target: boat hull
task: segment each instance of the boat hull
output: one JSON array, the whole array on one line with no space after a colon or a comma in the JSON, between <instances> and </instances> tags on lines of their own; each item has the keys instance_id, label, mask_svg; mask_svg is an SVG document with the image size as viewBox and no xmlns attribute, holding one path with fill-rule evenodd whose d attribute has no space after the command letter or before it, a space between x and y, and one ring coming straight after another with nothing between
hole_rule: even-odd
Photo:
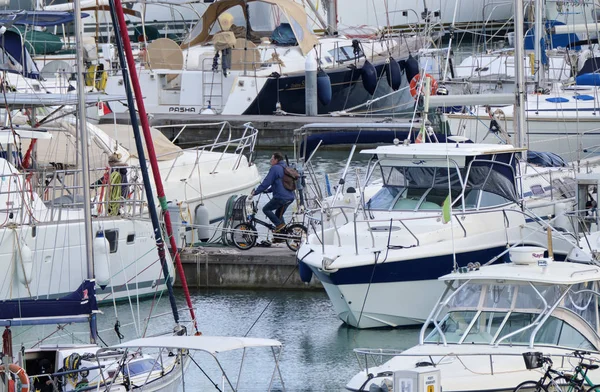
<instances>
[{"instance_id":1,"label":"boat hull","mask_svg":"<svg viewBox=\"0 0 600 392\"><path fill-rule=\"evenodd\" d=\"M57 222L39 223L35 226L24 225L15 229L7 228L0 229L0 264L3 271L7 271L6 277L0 287L0 299L57 298L75 290L87 276L86 263L83 262L85 253L84 221ZM157 252L151 222L117 219L96 219L93 224L94 233L102 229L109 242L108 262L109 280L106 287L99 287L97 281L96 296L99 302L126 299L132 296L140 296L153 295L167 289ZM24 262L18 257L26 245L32 252L31 264ZM170 278L174 281L174 268L170 257L167 253L167 260ZM28 280L18 279L18 273L26 267L28 271Z\"/></svg>"}]
</instances>

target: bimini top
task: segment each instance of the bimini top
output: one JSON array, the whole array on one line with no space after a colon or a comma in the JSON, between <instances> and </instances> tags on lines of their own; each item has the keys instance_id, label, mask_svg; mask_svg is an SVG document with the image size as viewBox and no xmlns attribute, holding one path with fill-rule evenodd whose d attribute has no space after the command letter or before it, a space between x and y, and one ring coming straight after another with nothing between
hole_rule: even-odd
<instances>
[{"instance_id":1,"label":"bimini top","mask_svg":"<svg viewBox=\"0 0 600 392\"><path fill-rule=\"evenodd\" d=\"M417 143L406 145L392 145L382 146L372 149L362 150L361 153L366 154L377 154L378 156L397 157L407 157L411 158L422 157L461 157L485 155L511 153L526 151L526 148L517 148L510 145L490 144L468 143L455 143L449 142L447 143Z\"/></svg>"},{"instance_id":2,"label":"bimini top","mask_svg":"<svg viewBox=\"0 0 600 392\"><path fill-rule=\"evenodd\" d=\"M137 348L141 347L154 348L179 348L202 351L212 354L229 351L248 348L273 347L282 347L281 341L270 339L243 337L207 336L156 336L158 337L140 338L114 346L116 348Z\"/></svg>"},{"instance_id":3,"label":"bimini top","mask_svg":"<svg viewBox=\"0 0 600 392\"><path fill-rule=\"evenodd\" d=\"M213 3L207 8L198 24L184 41L181 46L182 49L209 42L212 37L210 32L214 24L218 22L218 17L228 10L236 6L240 6L243 10L245 19L248 19L247 11L246 7L247 3L258 2L269 4L278 8L279 13L285 16L291 27L302 53L306 55L318 42L317 38L313 33L308 24L308 17L302 6L296 3L292 0L221 0Z\"/></svg>"},{"instance_id":4,"label":"bimini top","mask_svg":"<svg viewBox=\"0 0 600 392\"><path fill-rule=\"evenodd\" d=\"M481 267L479 270L462 273L456 272L442 276L438 279L445 281L462 280L481 280L522 282L526 282L546 284L569 285L593 281L600 281L600 267L592 265L568 262L556 262L548 261L547 267L540 266L536 263L524 265L508 263Z\"/></svg>"}]
</instances>

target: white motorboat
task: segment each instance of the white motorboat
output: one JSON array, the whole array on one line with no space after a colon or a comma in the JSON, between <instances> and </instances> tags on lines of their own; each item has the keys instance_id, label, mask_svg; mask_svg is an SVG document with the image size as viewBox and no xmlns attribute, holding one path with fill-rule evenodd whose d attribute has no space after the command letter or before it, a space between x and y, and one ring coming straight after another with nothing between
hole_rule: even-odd
<instances>
[{"instance_id":1,"label":"white motorboat","mask_svg":"<svg viewBox=\"0 0 600 392\"><path fill-rule=\"evenodd\" d=\"M351 379L345 388L354 391L379 391L378 387L384 383L389 386L394 383L394 374L406 374L412 372L434 372L443 391L511 391L522 382L529 380L538 381L544 369L528 370L522 356L525 352L541 352L551 358L554 368L571 372L580 361L574 354L574 350L584 350L593 353L585 357L593 362L600 358L600 344L598 318L598 297L600 293L600 267L593 265L555 262L551 260L532 257L536 252L539 257L545 249L516 248L511 251L512 262L469 269L462 268L440 278L440 283L445 284L447 288L432 310L419 336L419 344L402 352L392 353L384 349L355 349L362 366L367 367ZM593 384L600 382L598 366L586 373ZM421 303L420 298L413 295L412 302Z\"/></svg>"},{"instance_id":2,"label":"white motorboat","mask_svg":"<svg viewBox=\"0 0 600 392\"><path fill-rule=\"evenodd\" d=\"M304 279L310 279L310 271L322 282L340 319L352 326L365 328L419 324L426 320L428 310L444 288L437 278L456 267L478 262L482 264L502 259L497 255L514 245L544 246L548 240L546 229L548 225L539 216L552 217L551 223L569 232L575 232L564 213L573 209L578 191L570 168L545 168L519 163L516 156L521 151L509 145L446 143L386 145L361 152L374 155L369 166L364 187L348 187L323 203L323 207L307 213L308 225L315 230L297 252L301 270L310 269ZM579 245L562 233L554 231L553 238L555 257L562 260ZM417 290L420 294L420 301L398 301L398 298L410 298ZM583 204L587 201L587 194L582 192Z\"/></svg>"}]
</instances>

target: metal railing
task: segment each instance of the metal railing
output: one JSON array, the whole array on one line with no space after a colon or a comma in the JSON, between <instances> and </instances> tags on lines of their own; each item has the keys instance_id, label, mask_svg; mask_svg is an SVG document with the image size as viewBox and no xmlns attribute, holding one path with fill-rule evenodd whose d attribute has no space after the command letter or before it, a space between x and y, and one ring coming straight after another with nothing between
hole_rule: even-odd
<instances>
[{"instance_id":1,"label":"metal railing","mask_svg":"<svg viewBox=\"0 0 600 392\"><path fill-rule=\"evenodd\" d=\"M354 352L361 370L366 370L366 374L370 373L369 368L381 366L385 362L393 357L404 356L402 357L428 358L431 364L434 368L443 363L444 359L448 359L455 358L464 363L463 359L472 358L488 358L489 370L489 374L492 375L497 371L494 367L494 363L503 363L493 358L508 357L522 358L522 353L491 353L477 352L461 354L449 352L445 354L439 352L435 353L407 353L403 350L383 349L355 348ZM551 356L555 363L559 362L554 358L560 359L560 368L571 367L575 367L569 363L569 359L574 359L579 363L579 358L571 354L560 354L552 353ZM596 363L600 362L597 358L589 357L585 359L592 363ZM530 351L528 345L524 344L523 351ZM526 370L524 362L522 371ZM483 372L479 368L478 373ZM370 361L373 365L368 365ZM477 362L482 363L483 361Z\"/></svg>"},{"instance_id":2,"label":"metal railing","mask_svg":"<svg viewBox=\"0 0 600 392\"><path fill-rule=\"evenodd\" d=\"M81 170L70 169L58 170L51 168L46 168L23 173L16 173L0 176L0 198L6 207L0 210L0 228L17 224L30 224L38 222L62 222L72 220L83 220L83 215L76 212L84 208L82 195L85 190L80 184ZM90 169L90 177L95 180L88 190L92 199L91 209L94 217L109 217L113 216L134 217L143 217L147 212L147 204L142 184L139 180L138 167L124 166ZM44 203L43 208L39 203Z\"/></svg>"},{"instance_id":3,"label":"metal railing","mask_svg":"<svg viewBox=\"0 0 600 392\"><path fill-rule=\"evenodd\" d=\"M184 151L192 151L196 153L196 158L194 164L190 169L188 179L194 174L197 169L203 154L207 152L213 153L221 152L209 173L215 173L226 154L237 154L237 158L231 170L236 170L238 169L244 155L248 155L248 163L251 164L254 157L254 151L259 131L255 128L249 122L244 124L244 129L240 137L234 137L229 122L225 122L210 123L178 124L158 126L154 127L158 129L171 128L181 128L171 142L175 142L186 129L220 126L220 129L215 139L212 143L187 149ZM167 181L182 155L174 159L165 178Z\"/></svg>"}]
</instances>

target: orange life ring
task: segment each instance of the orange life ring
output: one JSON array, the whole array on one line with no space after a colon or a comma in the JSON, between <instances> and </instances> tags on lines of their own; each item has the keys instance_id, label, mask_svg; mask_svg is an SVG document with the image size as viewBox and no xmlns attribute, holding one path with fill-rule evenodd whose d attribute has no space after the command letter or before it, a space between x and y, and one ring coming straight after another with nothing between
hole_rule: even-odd
<instances>
[{"instance_id":1,"label":"orange life ring","mask_svg":"<svg viewBox=\"0 0 600 392\"><path fill-rule=\"evenodd\" d=\"M410 82L410 92L412 96L416 99L419 92L421 79L421 75L420 73L416 75L415 75ZM437 82L430 74L426 73L425 75L424 73L424 78L425 78L429 77L431 81L431 93L432 95L436 94L438 88L438 84Z\"/></svg>"},{"instance_id":2,"label":"orange life ring","mask_svg":"<svg viewBox=\"0 0 600 392\"><path fill-rule=\"evenodd\" d=\"M21 383L21 392L29 392L30 390L29 380L28 376L25 371L21 367L16 364L9 364L9 371L17 375ZM5 368L4 365L0 365L0 371L4 371Z\"/></svg>"}]
</instances>

